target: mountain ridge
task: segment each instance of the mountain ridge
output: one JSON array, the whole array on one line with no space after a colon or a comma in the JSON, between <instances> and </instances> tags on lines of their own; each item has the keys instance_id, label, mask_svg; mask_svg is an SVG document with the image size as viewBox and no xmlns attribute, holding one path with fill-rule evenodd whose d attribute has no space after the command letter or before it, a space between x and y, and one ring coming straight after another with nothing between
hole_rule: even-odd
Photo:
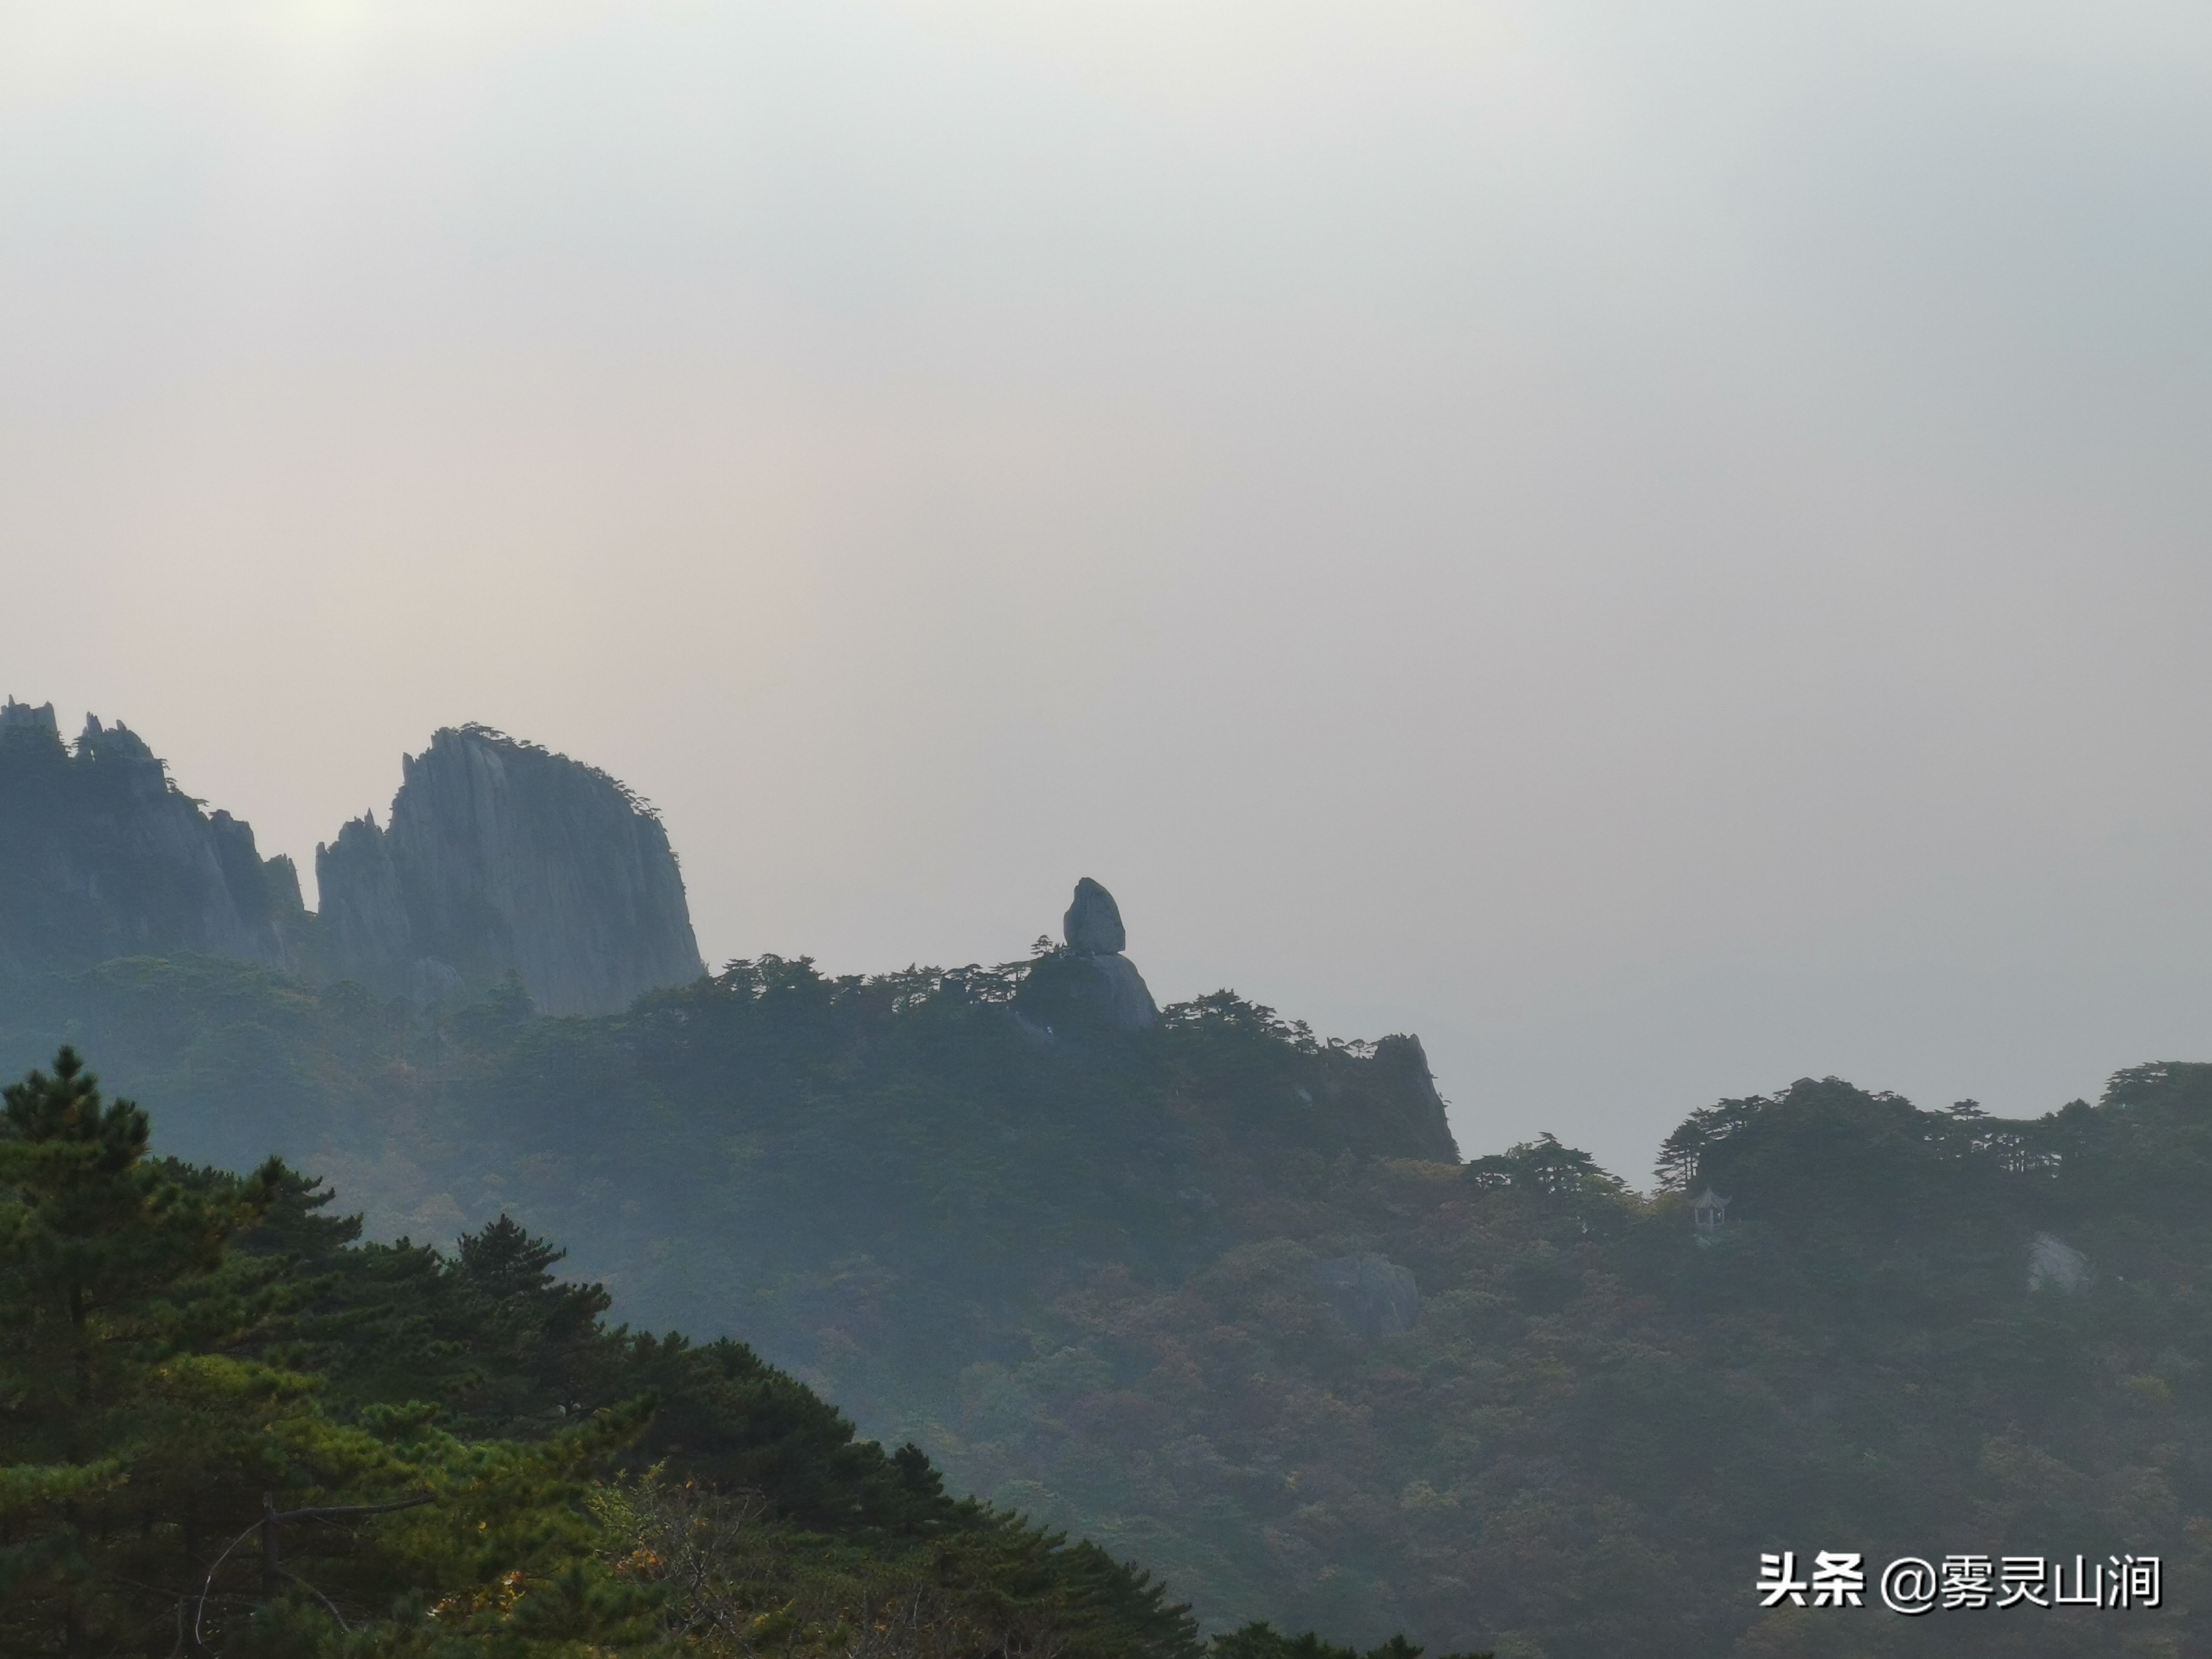
<instances>
[{"instance_id":1,"label":"mountain ridge","mask_svg":"<svg viewBox=\"0 0 2212 1659\"><path fill-rule=\"evenodd\" d=\"M656 812L605 772L483 726L441 728L420 755L405 757L386 831L368 815L343 825L334 843L317 847L316 872L326 924L320 965L324 974L426 1000L486 988L507 971L518 973L541 1009L557 1015L615 1012L647 991L696 979L706 971L694 938L677 858Z\"/></svg>"},{"instance_id":2,"label":"mountain ridge","mask_svg":"<svg viewBox=\"0 0 2212 1659\"><path fill-rule=\"evenodd\" d=\"M137 732L90 716L74 745L62 740L51 703L34 708L9 699L0 709L0 972L15 978L131 955L207 954L253 963L320 982L348 979L423 1004L469 1000L514 973L546 1012L611 1013L644 993L703 974L677 858L656 813L637 793L599 769L481 725L440 728L419 755L404 756L386 830L368 813L316 849L319 909L307 910L291 859L260 856L250 824L187 796Z\"/></svg>"}]
</instances>

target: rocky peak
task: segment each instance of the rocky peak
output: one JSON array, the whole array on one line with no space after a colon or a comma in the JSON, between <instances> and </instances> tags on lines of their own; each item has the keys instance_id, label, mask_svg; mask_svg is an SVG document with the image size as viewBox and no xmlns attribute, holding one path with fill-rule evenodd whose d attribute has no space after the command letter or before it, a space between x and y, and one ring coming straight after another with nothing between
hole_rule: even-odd
<instances>
[{"instance_id":1,"label":"rocky peak","mask_svg":"<svg viewBox=\"0 0 2212 1659\"><path fill-rule=\"evenodd\" d=\"M135 732L89 716L75 749L63 744L52 704L32 707L9 698L0 708L0 971L18 974L75 968L121 955L198 952L235 957L280 968L301 965L306 923L295 871L289 860L260 858L251 826L221 811L210 816L171 785L163 763Z\"/></svg>"},{"instance_id":2,"label":"rocky peak","mask_svg":"<svg viewBox=\"0 0 2212 1659\"><path fill-rule=\"evenodd\" d=\"M322 911L307 913L291 860L260 857L251 825L221 810L210 813L172 784L165 764L129 726L88 715L75 744L64 744L52 707L0 702L0 976L81 968L117 956L196 953L236 957L323 978L354 978L386 994L434 1001L483 991L518 973L538 1006L552 1013L603 1013L624 1007L644 990L689 981L702 973L676 860L657 817L619 783L597 769L477 726L440 731L422 755L408 757L386 829L365 814L316 851Z\"/></svg>"},{"instance_id":3,"label":"rocky peak","mask_svg":"<svg viewBox=\"0 0 2212 1659\"><path fill-rule=\"evenodd\" d=\"M1094 879L1086 876L1079 881L1063 921L1064 951L1039 959L1030 969L1018 1000L1022 1012L1032 1024L1053 1031L1101 1028L1127 1030L1148 1029L1158 1024L1158 1007L1136 966L1122 952L1127 936L1112 893Z\"/></svg>"},{"instance_id":4,"label":"rocky peak","mask_svg":"<svg viewBox=\"0 0 2212 1659\"><path fill-rule=\"evenodd\" d=\"M144 740L118 720L112 727L105 727L98 717L88 713L75 749L79 762L95 764L112 785L140 800L150 800L173 791L165 763L154 754Z\"/></svg>"},{"instance_id":5,"label":"rocky peak","mask_svg":"<svg viewBox=\"0 0 2212 1659\"><path fill-rule=\"evenodd\" d=\"M1085 956L1120 953L1126 948L1126 930L1112 893L1094 879L1086 876L1079 880L1063 922L1063 936L1069 952Z\"/></svg>"},{"instance_id":6,"label":"rocky peak","mask_svg":"<svg viewBox=\"0 0 2212 1659\"><path fill-rule=\"evenodd\" d=\"M324 921L324 972L416 995L425 984L483 991L510 972L519 974L539 1009L561 1015L618 1012L646 990L689 981L702 973L677 860L657 816L618 781L596 769L480 726L440 730L422 755L403 757L403 781L384 830L367 814L316 853Z\"/></svg>"},{"instance_id":7,"label":"rocky peak","mask_svg":"<svg viewBox=\"0 0 2212 1659\"><path fill-rule=\"evenodd\" d=\"M53 705L50 702L35 707L17 702L10 695L0 707L0 732L13 731L42 732L53 734L58 742L58 726Z\"/></svg>"}]
</instances>

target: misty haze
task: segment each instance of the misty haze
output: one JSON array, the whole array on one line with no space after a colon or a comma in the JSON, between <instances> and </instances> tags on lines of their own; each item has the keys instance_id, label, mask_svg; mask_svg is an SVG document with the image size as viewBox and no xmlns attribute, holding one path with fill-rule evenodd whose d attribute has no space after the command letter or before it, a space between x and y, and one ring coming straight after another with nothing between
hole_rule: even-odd
<instances>
[{"instance_id":1,"label":"misty haze","mask_svg":"<svg viewBox=\"0 0 2212 1659\"><path fill-rule=\"evenodd\" d=\"M1158 1655L1159 1659L1537 1659L2212 1652L2212 14L2172 3L2052 5L1129 4L255 0L199 8L0 3L0 1655Z\"/></svg>"}]
</instances>

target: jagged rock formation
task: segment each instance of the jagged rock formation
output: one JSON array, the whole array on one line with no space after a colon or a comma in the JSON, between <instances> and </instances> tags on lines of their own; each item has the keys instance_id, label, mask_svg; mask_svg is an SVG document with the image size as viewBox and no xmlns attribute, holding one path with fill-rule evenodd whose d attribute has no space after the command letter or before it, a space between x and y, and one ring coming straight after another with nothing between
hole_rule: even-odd
<instances>
[{"instance_id":1,"label":"jagged rock formation","mask_svg":"<svg viewBox=\"0 0 2212 1659\"><path fill-rule=\"evenodd\" d=\"M74 749L63 742L51 703L34 708L9 699L0 708L0 973L11 975L76 968L123 955L205 952L290 969L301 966L307 925L295 868L287 857L260 858L251 826L220 811L209 814L171 783L164 764L120 722L111 728L90 716Z\"/></svg>"},{"instance_id":2,"label":"jagged rock formation","mask_svg":"<svg viewBox=\"0 0 2212 1659\"><path fill-rule=\"evenodd\" d=\"M1379 1254L1327 1259L1314 1263L1313 1279L1352 1334L1367 1338L1391 1334L1411 1328L1418 1317L1419 1304L1418 1288L1412 1271Z\"/></svg>"},{"instance_id":3,"label":"jagged rock formation","mask_svg":"<svg viewBox=\"0 0 2212 1659\"><path fill-rule=\"evenodd\" d=\"M1125 954L1127 932L1116 901L1103 885L1087 876L1079 881L1063 921L1063 946L1031 962L1015 998L1016 1012L1034 1031L1054 1036L1142 1032L1158 1028L1162 1017L1143 978ZM1333 1046L1332 1052L1352 1065L1332 1065L1319 1080L1326 1085L1321 1101L1302 1086L1292 1096L1309 1112L1318 1105L1331 1122L1358 1122L1360 1144L1389 1155L1458 1162L1458 1150L1423 1046L1418 1036L1401 1033L1362 1044Z\"/></svg>"},{"instance_id":4,"label":"jagged rock formation","mask_svg":"<svg viewBox=\"0 0 2212 1659\"><path fill-rule=\"evenodd\" d=\"M0 708L0 977L82 968L119 956L201 953L240 958L321 979L350 978L424 1004L453 1001L519 973L538 1008L551 1013L613 1012L647 989L688 981L702 973L677 863L659 820L614 779L567 758L477 726L439 732L421 757L407 759L388 832L365 816L316 852L322 911L307 913L292 861L259 856L251 826L180 793L144 742L125 726L90 718L75 746L63 742L52 704L33 707L9 699Z\"/></svg>"},{"instance_id":5,"label":"jagged rock formation","mask_svg":"<svg viewBox=\"0 0 2212 1659\"><path fill-rule=\"evenodd\" d=\"M1017 1000L1021 1012L1032 1024L1051 1030L1092 1029L1139 1030L1158 1024L1158 1009L1138 969L1121 952L1127 935L1115 901L1103 885L1087 876L1079 880L1063 923L1064 950L1040 958L1030 969Z\"/></svg>"},{"instance_id":6,"label":"jagged rock formation","mask_svg":"<svg viewBox=\"0 0 2212 1659\"><path fill-rule=\"evenodd\" d=\"M1398 1034L1376 1040L1371 1059L1381 1087L1373 1110L1377 1127L1413 1149L1410 1155L1449 1162L1458 1162L1457 1146L1449 1128L1446 1104L1438 1091L1420 1039L1414 1034Z\"/></svg>"},{"instance_id":7,"label":"jagged rock formation","mask_svg":"<svg viewBox=\"0 0 2212 1659\"><path fill-rule=\"evenodd\" d=\"M617 781L595 769L477 726L440 730L421 757L406 757L386 830L368 815L343 825L334 842L317 848L321 972L428 1001L485 988L511 971L519 974L540 1011L561 1015L617 1012L647 990L689 981L703 973L676 860L659 820Z\"/></svg>"},{"instance_id":8,"label":"jagged rock formation","mask_svg":"<svg viewBox=\"0 0 2212 1659\"><path fill-rule=\"evenodd\" d=\"M1063 920L1063 937L1070 953L1091 956L1121 953L1126 947L1127 933L1117 904L1109 891L1092 878L1080 878Z\"/></svg>"}]
</instances>

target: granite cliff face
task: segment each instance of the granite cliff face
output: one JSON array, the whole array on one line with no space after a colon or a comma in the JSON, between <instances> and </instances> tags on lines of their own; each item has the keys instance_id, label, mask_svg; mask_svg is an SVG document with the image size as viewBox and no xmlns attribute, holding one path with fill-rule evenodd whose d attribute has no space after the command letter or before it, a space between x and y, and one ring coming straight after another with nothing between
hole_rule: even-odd
<instances>
[{"instance_id":1,"label":"granite cliff face","mask_svg":"<svg viewBox=\"0 0 2212 1659\"><path fill-rule=\"evenodd\" d=\"M317 848L320 972L427 1001L486 988L511 970L519 974L541 1012L593 1015L622 1010L643 991L689 981L703 973L676 860L659 820L612 777L580 763L477 726L440 730L422 756L406 758L386 829L368 816L343 825L334 842Z\"/></svg>"},{"instance_id":2,"label":"granite cliff face","mask_svg":"<svg viewBox=\"0 0 2212 1659\"><path fill-rule=\"evenodd\" d=\"M1375 1042L1370 1056L1379 1087L1371 1112L1377 1127L1402 1144L1419 1149L1414 1155L1455 1164L1460 1156L1449 1127L1446 1104L1438 1091L1419 1036L1408 1033L1384 1036Z\"/></svg>"},{"instance_id":3,"label":"granite cliff face","mask_svg":"<svg viewBox=\"0 0 2212 1659\"><path fill-rule=\"evenodd\" d=\"M440 731L421 757L407 758L387 830L365 815L316 852L322 909L307 913L291 860L259 856L251 826L180 793L144 742L125 726L89 719L74 746L63 742L52 708L8 701L0 708L0 978L72 969L123 956L204 954L240 958L319 980L350 979L428 1005L475 994L516 972L543 1012L592 1014L620 1011L644 991L688 981L703 972L675 858L659 821L615 780L590 767L478 726Z\"/></svg>"},{"instance_id":4,"label":"granite cliff face","mask_svg":"<svg viewBox=\"0 0 2212 1659\"><path fill-rule=\"evenodd\" d=\"M9 699L0 708L0 976L76 968L119 956L195 952L228 956L288 969L302 967L307 926L295 868L287 857L260 858L251 827L221 811L210 814L172 784L163 763L123 724L108 727L91 716L73 749L61 739L52 704L33 707Z\"/></svg>"}]
</instances>

